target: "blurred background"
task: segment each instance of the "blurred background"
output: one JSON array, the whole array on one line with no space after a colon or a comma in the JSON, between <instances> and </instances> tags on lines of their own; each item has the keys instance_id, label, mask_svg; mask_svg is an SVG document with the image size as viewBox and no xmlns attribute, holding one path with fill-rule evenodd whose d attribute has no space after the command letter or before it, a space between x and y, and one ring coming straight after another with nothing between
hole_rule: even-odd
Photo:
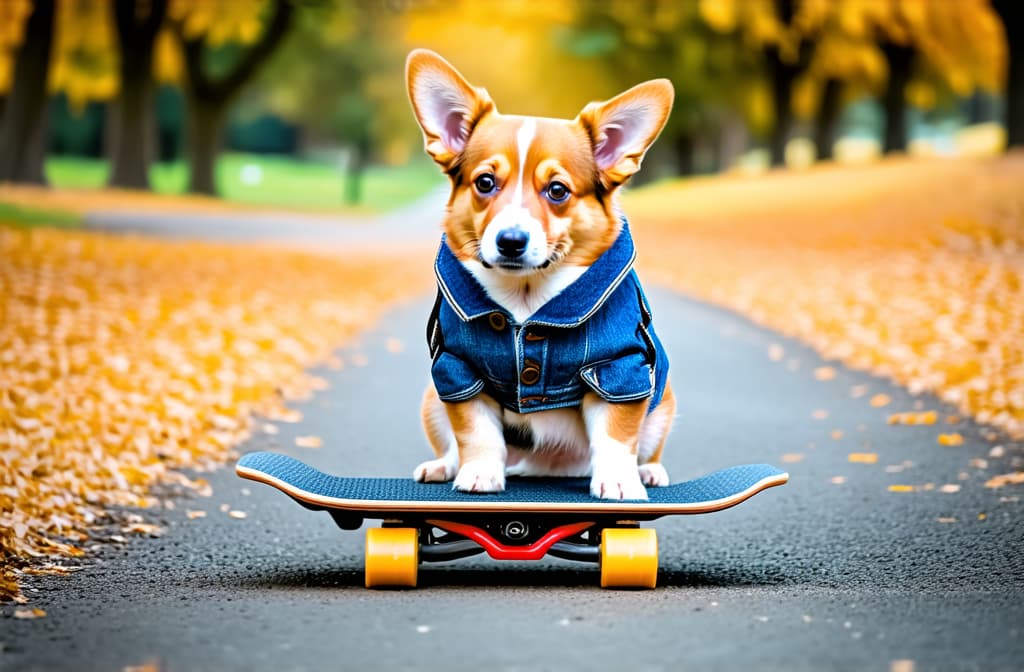
<instances>
[{"instance_id":1,"label":"blurred background","mask_svg":"<svg viewBox=\"0 0 1024 672\"><path fill-rule=\"evenodd\" d=\"M643 79L668 76L675 83L678 101L666 131L649 156L639 181L727 171L759 172L773 166L806 167L820 161L867 163L885 154L944 155L994 154L1024 142L1024 11L1019 0L515 0L497 3L448 0L3 0L0 5L0 180L76 188L120 187L170 193L193 192L270 205L328 208L351 206L378 209L414 200L444 182L426 158L404 92L403 59L411 47L430 47L442 53L474 83L488 88L503 112L572 117L589 100L605 98Z\"/></svg>"}]
</instances>

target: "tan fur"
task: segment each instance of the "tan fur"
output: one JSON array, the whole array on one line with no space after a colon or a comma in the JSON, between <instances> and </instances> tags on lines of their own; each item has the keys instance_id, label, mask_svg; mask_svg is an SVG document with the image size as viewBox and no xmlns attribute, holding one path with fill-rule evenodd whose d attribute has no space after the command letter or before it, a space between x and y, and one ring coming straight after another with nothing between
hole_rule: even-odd
<instances>
[{"instance_id":1,"label":"tan fur","mask_svg":"<svg viewBox=\"0 0 1024 672\"><path fill-rule=\"evenodd\" d=\"M415 115L423 131L426 150L451 178L451 192L443 224L450 249L463 263L481 273L502 273L483 264L481 245L491 223L502 212L515 212L531 225L535 241L546 242L546 250L534 247L532 265L519 275L487 276L481 282L496 301L495 293L506 292L506 309L528 315L537 307L527 301L530 295L544 297L561 290L556 277L573 279L608 250L620 235L622 226L614 199L618 188L639 169L644 153L659 133L672 107L673 91L667 79L642 83L610 100L587 105L575 119L567 120L502 115L484 89L472 86L447 61L430 51L414 50L407 61L407 82ZM491 492L505 489L505 470L520 475L579 475L592 472L591 492L600 497L631 499L646 497L643 485L667 485L669 476L659 464L675 410L675 396L667 385L658 408L648 415L649 401L612 404L591 393L585 394L581 407L519 415L505 410L485 392L461 403L442 403L432 385L424 395L421 415L425 432L437 458L418 466L413 476L422 481L453 480L457 490ZM502 425L528 425L541 443L526 452L505 446ZM566 185L571 195L562 203L554 202L544 194L554 180ZM493 175L497 191L482 196L473 184L483 173ZM540 282L548 293L535 289Z\"/></svg>"},{"instance_id":2,"label":"tan fur","mask_svg":"<svg viewBox=\"0 0 1024 672\"><path fill-rule=\"evenodd\" d=\"M631 454L636 455L637 451L640 430L643 423L646 418L649 400L613 404L609 404L607 423L607 433L610 438L629 447Z\"/></svg>"},{"instance_id":3,"label":"tan fur","mask_svg":"<svg viewBox=\"0 0 1024 672\"><path fill-rule=\"evenodd\" d=\"M671 426L671 422L675 414L677 402L669 380L666 383L662 398L658 406L651 414L652 419L659 418L664 418L667 426ZM661 438L652 454L642 463L649 464L660 463L661 459L668 436L668 432L661 434Z\"/></svg>"}]
</instances>

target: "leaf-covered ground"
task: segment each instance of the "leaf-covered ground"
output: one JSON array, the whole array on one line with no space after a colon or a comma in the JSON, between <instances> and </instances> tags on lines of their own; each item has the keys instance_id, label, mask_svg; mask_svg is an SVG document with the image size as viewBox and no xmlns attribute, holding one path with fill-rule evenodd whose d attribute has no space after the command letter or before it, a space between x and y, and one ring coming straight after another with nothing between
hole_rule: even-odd
<instances>
[{"instance_id":1,"label":"leaf-covered ground","mask_svg":"<svg viewBox=\"0 0 1024 672\"><path fill-rule=\"evenodd\" d=\"M224 462L251 427L251 415L258 411L287 421L297 414L284 406L285 400L324 383L303 372L312 362L331 361L331 351L354 332L369 325L392 301L430 287L429 259L388 258L379 252L335 258L268 248L179 243L78 232L0 226L0 467L0 598L18 598L19 572L68 571L43 560L55 556L77 556L97 523L109 523L108 506L146 507L154 502L150 487L159 481L202 490L205 484L174 471L183 467L204 469ZM116 521L122 533L153 532L141 516Z\"/></svg>"},{"instance_id":2,"label":"leaf-covered ground","mask_svg":"<svg viewBox=\"0 0 1024 672\"><path fill-rule=\"evenodd\" d=\"M864 168L822 168L804 173L779 173L757 178L733 177L664 184L631 193L625 202L638 242L641 267L654 278L700 298L732 308L773 329L809 342L827 357L897 380L914 392L931 391L982 422L991 424L1020 439L1024 433L1024 153L993 160L890 161ZM892 423L935 422L927 415L921 419L894 417Z\"/></svg>"}]
</instances>

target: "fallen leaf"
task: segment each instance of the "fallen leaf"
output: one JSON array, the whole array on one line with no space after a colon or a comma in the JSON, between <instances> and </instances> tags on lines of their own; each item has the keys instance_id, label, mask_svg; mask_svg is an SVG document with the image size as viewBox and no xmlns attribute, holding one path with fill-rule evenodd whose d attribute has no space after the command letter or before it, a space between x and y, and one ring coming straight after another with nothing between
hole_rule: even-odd
<instances>
[{"instance_id":1,"label":"fallen leaf","mask_svg":"<svg viewBox=\"0 0 1024 672\"><path fill-rule=\"evenodd\" d=\"M852 463L875 464L878 460L878 455L875 453L850 453L848 456L848 461Z\"/></svg>"},{"instance_id":2,"label":"fallen leaf","mask_svg":"<svg viewBox=\"0 0 1024 672\"><path fill-rule=\"evenodd\" d=\"M870 398L869 403L870 406L877 408L883 407L887 405L891 402L891 398L889 395L882 393L874 395Z\"/></svg>"},{"instance_id":3,"label":"fallen leaf","mask_svg":"<svg viewBox=\"0 0 1024 672\"><path fill-rule=\"evenodd\" d=\"M904 493L914 492L915 488L911 485L896 484L888 486L888 490L891 492L895 492Z\"/></svg>"},{"instance_id":4,"label":"fallen leaf","mask_svg":"<svg viewBox=\"0 0 1024 672\"><path fill-rule=\"evenodd\" d=\"M837 440L838 440L842 439L843 435L843 431L839 429L836 429L832 431L830 435L832 439Z\"/></svg>"},{"instance_id":5,"label":"fallen leaf","mask_svg":"<svg viewBox=\"0 0 1024 672\"><path fill-rule=\"evenodd\" d=\"M1007 485L1015 484L1024 484L1024 471L1015 472L996 476L985 482L985 487L994 489L1003 487Z\"/></svg>"},{"instance_id":6,"label":"fallen leaf","mask_svg":"<svg viewBox=\"0 0 1024 672\"><path fill-rule=\"evenodd\" d=\"M269 423L263 423L261 426L261 430L264 434L271 435L275 435L279 433L279 429L276 425Z\"/></svg>"},{"instance_id":7,"label":"fallen leaf","mask_svg":"<svg viewBox=\"0 0 1024 672\"><path fill-rule=\"evenodd\" d=\"M46 611L40 608L16 608L13 615L15 619L28 620L36 619L45 617L47 615Z\"/></svg>"},{"instance_id":8,"label":"fallen leaf","mask_svg":"<svg viewBox=\"0 0 1024 672\"><path fill-rule=\"evenodd\" d=\"M814 374L815 379L819 381L826 381L834 379L836 376L836 372L834 368L829 366L815 367Z\"/></svg>"},{"instance_id":9,"label":"fallen leaf","mask_svg":"<svg viewBox=\"0 0 1024 672\"><path fill-rule=\"evenodd\" d=\"M961 490L961 486L958 484L945 484L940 487L939 491L943 493L950 494L956 493Z\"/></svg>"},{"instance_id":10,"label":"fallen leaf","mask_svg":"<svg viewBox=\"0 0 1024 672\"><path fill-rule=\"evenodd\" d=\"M938 436L937 440L940 445L947 446L959 446L964 443L964 439L959 433L943 433Z\"/></svg>"},{"instance_id":11,"label":"fallen leaf","mask_svg":"<svg viewBox=\"0 0 1024 672\"><path fill-rule=\"evenodd\" d=\"M804 455L800 453L786 453L781 456L781 461L787 463L796 463L801 461L804 459Z\"/></svg>"},{"instance_id":12,"label":"fallen leaf","mask_svg":"<svg viewBox=\"0 0 1024 672\"><path fill-rule=\"evenodd\" d=\"M194 519L203 518L207 515L206 511L200 510L189 510L186 514L189 519Z\"/></svg>"},{"instance_id":13,"label":"fallen leaf","mask_svg":"<svg viewBox=\"0 0 1024 672\"><path fill-rule=\"evenodd\" d=\"M828 411L823 409L818 409L813 411L811 415L814 419L818 420L822 420L826 419L829 415Z\"/></svg>"},{"instance_id":14,"label":"fallen leaf","mask_svg":"<svg viewBox=\"0 0 1024 672\"><path fill-rule=\"evenodd\" d=\"M783 347L777 344L770 344L768 350L768 356L771 361L776 362L780 361L784 359L785 353Z\"/></svg>"},{"instance_id":15,"label":"fallen leaf","mask_svg":"<svg viewBox=\"0 0 1024 672\"><path fill-rule=\"evenodd\" d=\"M230 510L228 513L229 517L236 519L244 519L247 517L247 513L243 511L237 510Z\"/></svg>"},{"instance_id":16,"label":"fallen leaf","mask_svg":"<svg viewBox=\"0 0 1024 672\"><path fill-rule=\"evenodd\" d=\"M945 524L951 524L957 522L955 517L938 517L937 522Z\"/></svg>"},{"instance_id":17,"label":"fallen leaf","mask_svg":"<svg viewBox=\"0 0 1024 672\"><path fill-rule=\"evenodd\" d=\"M295 445L302 448L318 448L322 447L323 443L322 439L317 436L310 435L306 436L299 436L295 438Z\"/></svg>"},{"instance_id":18,"label":"fallen leaf","mask_svg":"<svg viewBox=\"0 0 1024 672\"><path fill-rule=\"evenodd\" d=\"M842 476L835 476L830 479L831 484L843 484L847 481L846 477Z\"/></svg>"},{"instance_id":19,"label":"fallen leaf","mask_svg":"<svg viewBox=\"0 0 1024 672\"><path fill-rule=\"evenodd\" d=\"M396 354L400 353L404 350L404 346L401 340L397 338L393 337L389 337L386 341L386 350L390 353Z\"/></svg>"}]
</instances>

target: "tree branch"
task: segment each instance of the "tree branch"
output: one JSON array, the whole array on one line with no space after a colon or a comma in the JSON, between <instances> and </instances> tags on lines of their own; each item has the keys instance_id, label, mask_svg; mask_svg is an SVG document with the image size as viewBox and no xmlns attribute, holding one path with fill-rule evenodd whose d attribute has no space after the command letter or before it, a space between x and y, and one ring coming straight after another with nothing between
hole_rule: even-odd
<instances>
[{"instance_id":1,"label":"tree branch","mask_svg":"<svg viewBox=\"0 0 1024 672\"><path fill-rule=\"evenodd\" d=\"M207 76L202 66L203 38L187 39L182 35L180 24L178 28L178 33L183 45L184 58L191 88L197 97L225 101L236 95L275 50L289 29L294 11L294 6L290 0L275 0L273 13L260 39L249 48L228 74L217 80L213 80Z\"/></svg>"}]
</instances>

